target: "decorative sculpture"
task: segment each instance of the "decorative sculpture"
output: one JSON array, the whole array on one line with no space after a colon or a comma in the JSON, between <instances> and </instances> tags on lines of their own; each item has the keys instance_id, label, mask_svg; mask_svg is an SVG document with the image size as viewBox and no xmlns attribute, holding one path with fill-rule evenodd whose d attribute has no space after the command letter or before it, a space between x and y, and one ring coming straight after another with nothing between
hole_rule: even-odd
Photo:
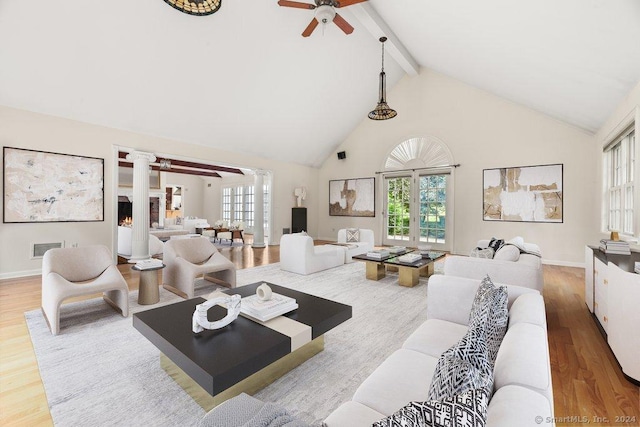
<instances>
[{"instance_id":1,"label":"decorative sculpture","mask_svg":"<svg viewBox=\"0 0 640 427\"><path fill-rule=\"evenodd\" d=\"M270 300L272 296L272 290L270 286L263 282L257 289L256 292L257 296L260 300L265 301Z\"/></svg>"},{"instance_id":2,"label":"decorative sculpture","mask_svg":"<svg viewBox=\"0 0 640 427\"><path fill-rule=\"evenodd\" d=\"M302 201L306 199L306 188L304 187L299 187L294 189L294 194L297 198L296 208L297 207L301 207L302 205Z\"/></svg>"},{"instance_id":3,"label":"decorative sculpture","mask_svg":"<svg viewBox=\"0 0 640 427\"><path fill-rule=\"evenodd\" d=\"M233 322L239 316L241 305L241 298L238 294L234 295L214 298L196 306L192 319L192 329L194 333L199 333L206 329L210 330L223 328ZM218 304L225 304L228 312L226 316L219 320L211 322L207 319L207 313L209 309Z\"/></svg>"}]
</instances>

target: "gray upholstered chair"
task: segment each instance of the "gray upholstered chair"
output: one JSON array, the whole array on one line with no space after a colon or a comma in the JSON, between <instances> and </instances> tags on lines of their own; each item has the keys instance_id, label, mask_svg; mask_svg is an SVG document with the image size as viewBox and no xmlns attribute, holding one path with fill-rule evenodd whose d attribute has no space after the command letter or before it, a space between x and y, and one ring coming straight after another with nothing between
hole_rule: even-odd
<instances>
[{"instance_id":1,"label":"gray upholstered chair","mask_svg":"<svg viewBox=\"0 0 640 427\"><path fill-rule=\"evenodd\" d=\"M217 282L231 288L236 287L236 269L234 264L228 259L218 252L215 246L206 237L195 237L197 238L169 240L165 245L163 260L166 266L163 272L163 285L166 289L183 297L194 298L194 280L203 274L206 280Z\"/></svg>"},{"instance_id":2,"label":"gray upholstered chair","mask_svg":"<svg viewBox=\"0 0 640 427\"><path fill-rule=\"evenodd\" d=\"M60 328L60 306L64 300L73 297L103 292L103 298L112 306L120 311L124 317L128 316L129 309L128 302L128 294L129 290L126 282L121 274L114 264L111 253L107 247L102 245L96 245L74 248L60 248L48 250L43 257L42 278L42 309L53 335L58 335Z\"/></svg>"}]
</instances>

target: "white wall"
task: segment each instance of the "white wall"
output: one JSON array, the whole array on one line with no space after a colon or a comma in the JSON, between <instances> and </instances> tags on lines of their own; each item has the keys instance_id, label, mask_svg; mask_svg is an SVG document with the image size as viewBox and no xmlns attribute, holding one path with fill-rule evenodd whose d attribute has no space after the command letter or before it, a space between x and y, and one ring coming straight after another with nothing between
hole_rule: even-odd
<instances>
[{"instance_id":1,"label":"white wall","mask_svg":"<svg viewBox=\"0 0 640 427\"><path fill-rule=\"evenodd\" d=\"M318 169L213 149L206 147L79 122L0 106L0 143L5 146L105 158L105 218L104 222L82 223L0 224L0 279L25 275L38 274L41 268L41 259L29 260L30 244L34 242L50 242L64 240L67 244L76 243L82 246L95 243L104 244L113 250L115 237L115 207L116 194L114 190L114 146L130 147L142 151L157 152L178 157L183 156L240 167L256 168L273 171L273 231L269 241L278 243L283 227L290 227L290 209L294 204L292 195L294 186L316 184ZM316 233L318 202L312 200L308 205L310 209L311 234Z\"/></svg>"},{"instance_id":2,"label":"white wall","mask_svg":"<svg viewBox=\"0 0 640 427\"><path fill-rule=\"evenodd\" d=\"M380 244L382 231L380 177L373 173L383 170L385 158L395 146L408 138L433 136L444 142L451 151L454 161L462 165L455 170L455 207L453 252L466 254L474 247L478 239L492 237L509 238L520 234L525 240L540 244L545 261L573 265L583 263L583 246L589 242L589 231L596 226L593 211L596 162L593 147L594 136L587 132L427 69L422 69L418 76L404 78L388 95L388 104L398 111L398 116L391 120L376 122L367 119L364 111L362 122L336 151L346 151L346 160L338 160L334 153L320 169L318 190L321 207L318 229L321 238L335 238L337 229L349 226L373 228L376 236L376 242ZM482 220L482 170L491 168L548 164L564 163L564 222L560 224L545 223L487 222ZM332 179L367 177L376 176L376 218L329 217L328 212L328 181Z\"/></svg>"}]
</instances>

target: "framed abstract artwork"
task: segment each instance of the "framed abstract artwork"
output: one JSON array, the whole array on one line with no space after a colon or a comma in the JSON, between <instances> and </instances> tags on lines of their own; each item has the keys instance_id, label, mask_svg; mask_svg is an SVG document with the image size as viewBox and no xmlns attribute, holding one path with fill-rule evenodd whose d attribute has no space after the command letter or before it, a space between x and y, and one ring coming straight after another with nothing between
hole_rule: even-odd
<instances>
[{"instance_id":1,"label":"framed abstract artwork","mask_svg":"<svg viewBox=\"0 0 640 427\"><path fill-rule=\"evenodd\" d=\"M4 147L3 154L4 163L3 174L4 181L3 198L4 203L3 218L4 223L76 222L93 221L104 221L104 159L15 148Z\"/></svg>"},{"instance_id":2,"label":"framed abstract artwork","mask_svg":"<svg viewBox=\"0 0 640 427\"><path fill-rule=\"evenodd\" d=\"M563 164L546 165L500 168L483 170L483 220L488 221L543 222L563 223Z\"/></svg>"},{"instance_id":3,"label":"framed abstract artwork","mask_svg":"<svg viewBox=\"0 0 640 427\"><path fill-rule=\"evenodd\" d=\"M329 216L336 216L375 217L375 177L369 178L359 178L355 179L329 180Z\"/></svg>"}]
</instances>

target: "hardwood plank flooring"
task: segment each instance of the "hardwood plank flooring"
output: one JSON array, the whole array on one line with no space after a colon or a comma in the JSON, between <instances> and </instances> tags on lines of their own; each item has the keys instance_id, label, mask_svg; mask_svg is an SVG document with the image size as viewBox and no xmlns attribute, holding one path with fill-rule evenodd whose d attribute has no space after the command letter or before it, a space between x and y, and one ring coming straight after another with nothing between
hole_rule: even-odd
<instances>
[{"instance_id":1,"label":"hardwood plank flooring","mask_svg":"<svg viewBox=\"0 0 640 427\"><path fill-rule=\"evenodd\" d=\"M640 390L624 378L614 357L595 324L584 303L584 273L583 269L544 265L545 288L544 293L546 303L556 425L579 425L585 416L591 425L614 426L640 426ZM52 421L25 319L23 313L40 307L41 289L40 276L0 281L0 426L52 426ZM221 253L233 261L237 268L246 268L279 262L279 246L257 249L245 246L220 249ZM125 264L118 266L130 288L137 289L139 274Z\"/></svg>"}]
</instances>

